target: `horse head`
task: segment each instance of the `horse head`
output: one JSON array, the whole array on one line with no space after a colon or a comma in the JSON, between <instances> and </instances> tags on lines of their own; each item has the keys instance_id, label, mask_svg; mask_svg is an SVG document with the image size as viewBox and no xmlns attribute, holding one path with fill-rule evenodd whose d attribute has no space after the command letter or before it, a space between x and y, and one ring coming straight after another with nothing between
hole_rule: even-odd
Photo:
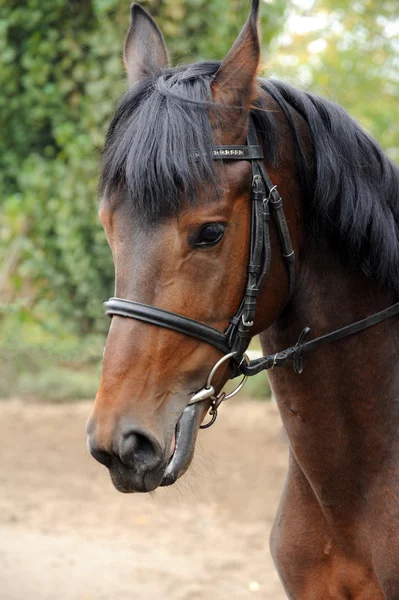
<instances>
[{"instance_id":1,"label":"horse head","mask_svg":"<svg viewBox=\"0 0 399 600\"><path fill-rule=\"evenodd\" d=\"M234 160L237 152L248 144L250 112L256 123L256 111L280 114L272 97L259 106L261 92L257 78L260 50L257 21L259 2L254 0L248 20L223 62L204 62L177 68L170 67L162 34L150 16L138 5L132 5L132 22L125 42L124 59L130 86L115 115L107 137L102 176L100 218L113 254L115 269L115 298L109 311L113 316L104 352L101 383L87 427L91 455L109 468L114 485L121 491L147 491L172 483L187 470L192 457L198 430L213 400L208 393L201 402L189 403L194 394L203 389L212 368L224 356L222 347L144 319L127 318L119 299L156 309L194 321L219 333L239 326L231 320L235 314L247 325L245 348L251 337L266 329L281 313L289 297L290 278L280 249L264 271L257 310L241 315L244 296L249 307L256 301L248 288L249 277L257 278L256 266L251 274L248 264L254 252L264 264L270 249L279 248L281 232L272 219L270 231L265 211L271 190L261 190L261 213L251 217L255 178L252 160ZM285 210L294 250L298 249L300 192L295 171L294 149L290 137L283 130L279 143L279 170L274 169L266 138L262 143L273 190L276 184L290 200ZM224 360L213 376L212 387L217 395L238 364ZM252 231L255 219L267 224L267 250ZM214 148L230 149L226 160L215 160Z\"/></svg>"}]
</instances>

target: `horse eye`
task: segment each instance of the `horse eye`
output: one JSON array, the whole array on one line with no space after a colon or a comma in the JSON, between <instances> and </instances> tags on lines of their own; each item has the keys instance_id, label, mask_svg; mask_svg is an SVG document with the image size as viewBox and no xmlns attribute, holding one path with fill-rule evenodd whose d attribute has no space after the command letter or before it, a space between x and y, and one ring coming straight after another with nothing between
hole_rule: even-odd
<instances>
[{"instance_id":1,"label":"horse eye","mask_svg":"<svg viewBox=\"0 0 399 600\"><path fill-rule=\"evenodd\" d=\"M219 242L222 238L224 233L225 227L222 223L209 223L204 226L201 231L196 242L196 246L206 246L213 245Z\"/></svg>"}]
</instances>

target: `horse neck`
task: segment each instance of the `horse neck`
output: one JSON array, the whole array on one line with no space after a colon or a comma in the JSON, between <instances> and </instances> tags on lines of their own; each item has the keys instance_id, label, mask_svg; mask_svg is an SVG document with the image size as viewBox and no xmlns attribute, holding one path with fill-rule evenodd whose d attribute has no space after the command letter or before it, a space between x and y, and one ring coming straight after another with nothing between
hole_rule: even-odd
<instances>
[{"instance_id":1,"label":"horse neck","mask_svg":"<svg viewBox=\"0 0 399 600\"><path fill-rule=\"evenodd\" d=\"M304 357L304 372L297 376L289 366L269 372L273 390L289 440L292 453L323 504L334 504L334 498L345 498L353 486L353 481L357 481L362 488L367 485L373 473L381 472L398 450L399 412L398 319L394 317L368 330L321 348ZM362 274L352 272L342 266L329 250L314 245L308 249L307 256L302 265L296 291L284 314L261 338L265 353L271 353L293 345L303 327L309 326L311 339L361 319L389 306L395 299Z\"/></svg>"}]
</instances>

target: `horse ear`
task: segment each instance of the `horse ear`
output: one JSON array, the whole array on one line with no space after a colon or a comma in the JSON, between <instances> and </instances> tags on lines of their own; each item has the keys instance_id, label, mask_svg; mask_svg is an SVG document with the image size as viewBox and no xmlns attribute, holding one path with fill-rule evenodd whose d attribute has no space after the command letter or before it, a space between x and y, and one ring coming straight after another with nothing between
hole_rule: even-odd
<instances>
[{"instance_id":1,"label":"horse ear","mask_svg":"<svg viewBox=\"0 0 399 600\"><path fill-rule=\"evenodd\" d=\"M225 59L223 61L216 74L212 83L212 89L214 98L217 103L238 107L243 107L249 104L254 92L254 85L260 58L260 46L258 30L259 0L252 0L250 13L244 26Z\"/></svg>"},{"instance_id":2,"label":"horse ear","mask_svg":"<svg viewBox=\"0 0 399 600\"><path fill-rule=\"evenodd\" d=\"M155 22L145 10L136 4L131 4L131 24L126 37L123 58L130 86L137 83L142 79L148 77L169 65L168 55L162 34Z\"/></svg>"}]
</instances>

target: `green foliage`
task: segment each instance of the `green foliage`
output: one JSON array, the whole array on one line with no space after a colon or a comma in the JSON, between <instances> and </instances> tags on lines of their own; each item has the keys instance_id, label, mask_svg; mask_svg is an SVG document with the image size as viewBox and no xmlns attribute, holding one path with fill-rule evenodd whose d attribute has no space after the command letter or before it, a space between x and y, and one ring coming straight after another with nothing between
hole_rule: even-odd
<instances>
[{"instance_id":1,"label":"green foliage","mask_svg":"<svg viewBox=\"0 0 399 600\"><path fill-rule=\"evenodd\" d=\"M395 0L313 0L304 8L295 8L295 20L289 19L291 26L283 37L277 41L271 70L277 75L295 82L340 104L375 137L393 160L399 162L399 120L395 117L398 113L399 89L399 3Z\"/></svg>"},{"instance_id":2,"label":"green foliage","mask_svg":"<svg viewBox=\"0 0 399 600\"><path fill-rule=\"evenodd\" d=\"M0 398L16 395L22 395L58 401L69 399L93 398L98 384L100 368L100 361L103 343L103 335L93 334L78 338L61 327L57 316L46 315L46 319L41 321L30 311L17 305L11 305L9 316L2 325L0 343Z\"/></svg>"},{"instance_id":3,"label":"green foliage","mask_svg":"<svg viewBox=\"0 0 399 600\"><path fill-rule=\"evenodd\" d=\"M99 374L97 370L87 368L81 371L76 371L65 368L51 366L51 367L40 371L33 376L25 372L18 380L18 386L16 393L20 396L54 402L62 402L89 399L94 399L98 388Z\"/></svg>"},{"instance_id":4,"label":"green foliage","mask_svg":"<svg viewBox=\"0 0 399 600\"><path fill-rule=\"evenodd\" d=\"M249 0L196 0L145 0L140 4L155 17L163 32L174 63L190 62L201 59L222 59L232 45L248 15L250 4ZM263 46L267 48L271 40L282 27L287 0L277 0L267 3L267 7L261 8L262 42Z\"/></svg>"},{"instance_id":5,"label":"green foliage","mask_svg":"<svg viewBox=\"0 0 399 600\"><path fill-rule=\"evenodd\" d=\"M101 312L96 302L112 289L112 265L102 232L96 220L96 176L99 151L103 142L104 129L114 107L115 97L111 97L110 85L122 92L124 84L115 32L108 21L103 22L100 35L97 16L90 2L69 2L64 0L32 1L27 3L11 2L3 10L0 44L3 61L0 68L1 129L5 132L0 141L0 196L2 200L1 237L5 254L10 240L21 235L21 254L9 284L13 292L29 298L29 304L38 304L38 311L50 310L77 322L83 331L91 330Z\"/></svg>"},{"instance_id":6,"label":"green foliage","mask_svg":"<svg viewBox=\"0 0 399 600\"><path fill-rule=\"evenodd\" d=\"M260 400L270 400L271 396L271 391L268 377L266 372L261 372L255 377L249 378L243 390L240 394L240 397L250 398ZM231 392L236 388L238 380L234 379L227 383L225 389L226 392Z\"/></svg>"}]
</instances>

